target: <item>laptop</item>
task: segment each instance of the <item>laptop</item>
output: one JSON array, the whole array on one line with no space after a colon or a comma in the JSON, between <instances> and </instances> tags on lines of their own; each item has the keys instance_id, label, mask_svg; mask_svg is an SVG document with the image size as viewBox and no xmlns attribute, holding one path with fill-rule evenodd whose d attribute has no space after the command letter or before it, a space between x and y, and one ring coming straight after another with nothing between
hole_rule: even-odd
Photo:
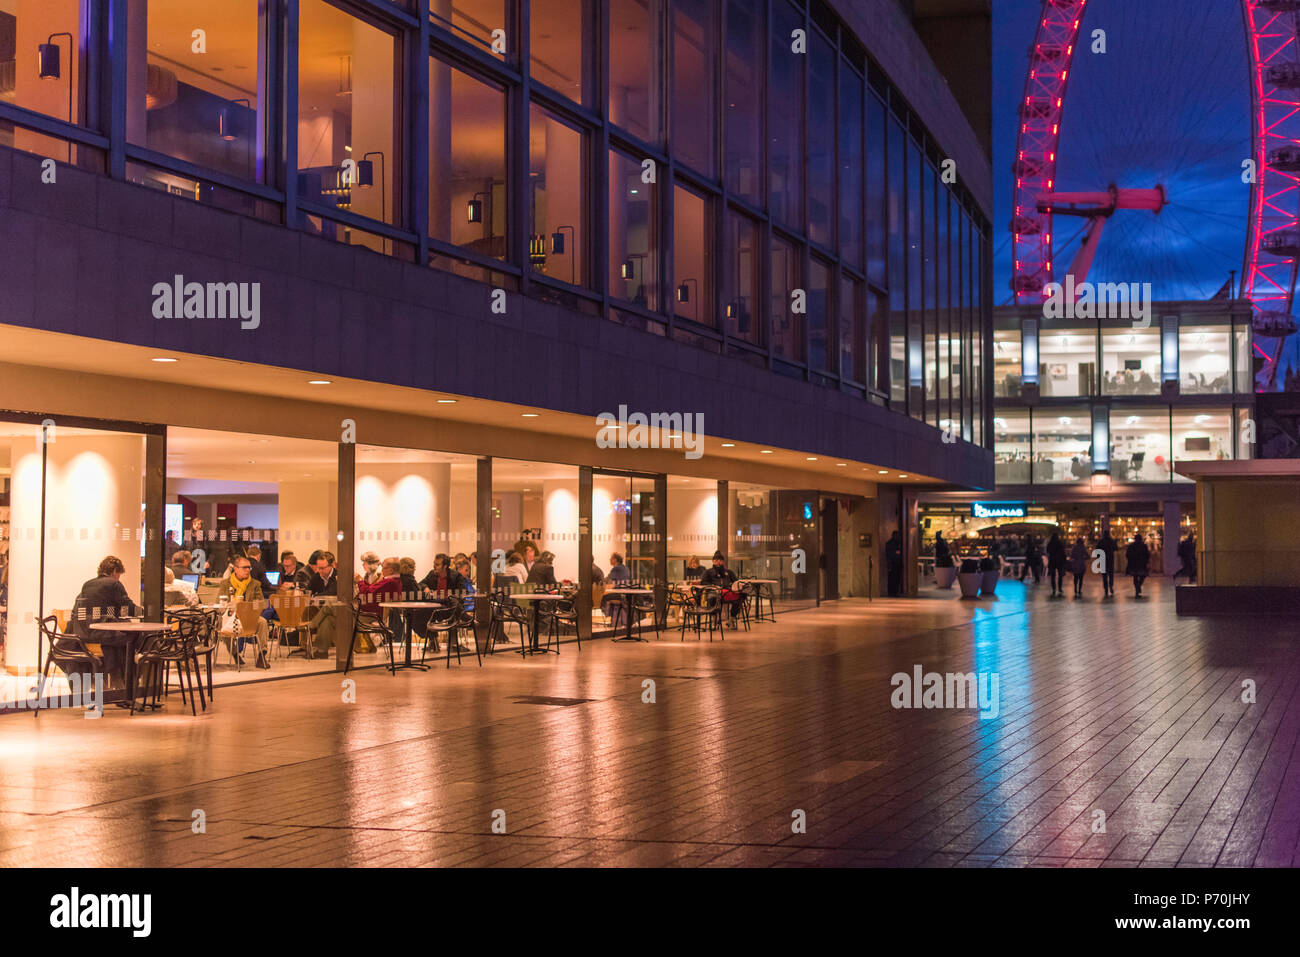
<instances>
[{"instance_id":1,"label":"laptop","mask_svg":"<svg viewBox=\"0 0 1300 957\"><path fill-rule=\"evenodd\" d=\"M278 570L273 571L267 571L266 576L269 583L272 587L276 587L279 585L282 572Z\"/></svg>"},{"instance_id":2,"label":"laptop","mask_svg":"<svg viewBox=\"0 0 1300 957\"><path fill-rule=\"evenodd\" d=\"M185 574L181 576L181 579L193 585L197 586L199 582L200 576L197 574Z\"/></svg>"}]
</instances>

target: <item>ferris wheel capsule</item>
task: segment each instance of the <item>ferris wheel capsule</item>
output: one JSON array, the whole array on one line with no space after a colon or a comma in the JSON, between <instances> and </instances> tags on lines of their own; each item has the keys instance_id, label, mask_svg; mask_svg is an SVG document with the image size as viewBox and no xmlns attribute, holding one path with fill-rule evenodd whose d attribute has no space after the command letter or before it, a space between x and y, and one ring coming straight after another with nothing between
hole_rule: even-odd
<instances>
[{"instance_id":1,"label":"ferris wheel capsule","mask_svg":"<svg viewBox=\"0 0 1300 957\"><path fill-rule=\"evenodd\" d=\"M1042 292L1044 285L1042 278L1038 276L1021 274L1016 274L1012 279L1011 286L1014 292L1020 295L1036 295Z\"/></svg>"},{"instance_id":2,"label":"ferris wheel capsule","mask_svg":"<svg viewBox=\"0 0 1300 957\"><path fill-rule=\"evenodd\" d=\"M1256 6L1260 9L1272 13L1279 13L1292 12L1300 10L1300 0L1256 0Z\"/></svg>"},{"instance_id":3,"label":"ferris wheel capsule","mask_svg":"<svg viewBox=\"0 0 1300 957\"><path fill-rule=\"evenodd\" d=\"M1277 147L1269 151L1267 158L1267 166L1280 171L1300 171L1300 147L1287 145Z\"/></svg>"},{"instance_id":4,"label":"ferris wheel capsule","mask_svg":"<svg viewBox=\"0 0 1300 957\"><path fill-rule=\"evenodd\" d=\"M1292 229L1280 229L1261 237L1260 246L1261 251L1278 256L1295 256L1300 255L1300 230Z\"/></svg>"},{"instance_id":5,"label":"ferris wheel capsule","mask_svg":"<svg viewBox=\"0 0 1300 957\"><path fill-rule=\"evenodd\" d=\"M1285 338L1297 332L1297 324L1295 318L1289 313L1278 310L1257 310L1252 317L1252 328L1255 336L1267 338Z\"/></svg>"},{"instance_id":6,"label":"ferris wheel capsule","mask_svg":"<svg viewBox=\"0 0 1300 957\"><path fill-rule=\"evenodd\" d=\"M1300 88L1300 63L1287 61L1267 65L1264 71L1264 78L1266 83L1275 87L1289 89L1295 89Z\"/></svg>"}]
</instances>

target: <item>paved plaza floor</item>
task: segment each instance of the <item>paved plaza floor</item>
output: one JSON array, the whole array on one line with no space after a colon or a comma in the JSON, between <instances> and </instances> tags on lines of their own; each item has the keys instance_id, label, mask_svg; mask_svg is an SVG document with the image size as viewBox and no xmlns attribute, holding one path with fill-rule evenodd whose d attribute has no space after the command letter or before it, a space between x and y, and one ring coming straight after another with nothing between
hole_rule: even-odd
<instances>
[{"instance_id":1,"label":"paved plaza floor","mask_svg":"<svg viewBox=\"0 0 1300 957\"><path fill-rule=\"evenodd\" d=\"M1101 601L1095 580L1085 601L1050 600L1046 588L1003 581L996 599L968 601L927 588L918 600L842 600L701 643L672 631L644 645L597 641L524 660L512 653L423 673L355 672L355 703L345 703L342 676L331 674L220 688L208 712L194 718L175 692L163 713L131 716L112 707L97 721L70 710L0 716L0 866L693 866L775 865L966 866L1297 865L1300 830L1300 628L1285 619L1178 619L1170 586L1154 584L1149 600ZM894 707L926 701L891 679L921 673L984 674L985 707Z\"/></svg>"}]
</instances>

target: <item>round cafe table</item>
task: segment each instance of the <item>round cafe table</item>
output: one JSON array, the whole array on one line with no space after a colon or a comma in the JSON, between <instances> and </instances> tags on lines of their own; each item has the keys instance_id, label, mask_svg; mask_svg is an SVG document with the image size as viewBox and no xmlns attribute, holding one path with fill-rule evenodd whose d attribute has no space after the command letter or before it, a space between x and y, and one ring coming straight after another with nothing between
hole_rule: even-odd
<instances>
[{"instance_id":1,"label":"round cafe table","mask_svg":"<svg viewBox=\"0 0 1300 957\"><path fill-rule=\"evenodd\" d=\"M407 668L428 671L429 666L412 661L412 638L409 620L409 611L415 609L441 609L447 607L445 603L432 601L398 601L396 602L378 602L380 608L397 610L402 616L404 628L404 660L390 665L390 670L394 675L398 668Z\"/></svg>"},{"instance_id":2,"label":"round cafe table","mask_svg":"<svg viewBox=\"0 0 1300 957\"><path fill-rule=\"evenodd\" d=\"M160 622L128 621L98 622L88 625L89 630L96 631L123 633L127 635L126 689L123 704L131 705L134 701L136 678L136 669L135 658L137 649L146 636L164 633L171 629L170 623Z\"/></svg>"},{"instance_id":3,"label":"round cafe table","mask_svg":"<svg viewBox=\"0 0 1300 957\"><path fill-rule=\"evenodd\" d=\"M545 602L562 600L566 597L562 594L538 593L528 593L513 593L506 596L512 601L523 601L532 603L531 620L532 618L530 649L530 653L548 653L552 651L558 654L558 649L540 648L538 631L541 604Z\"/></svg>"},{"instance_id":4,"label":"round cafe table","mask_svg":"<svg viewBox=\"0 0 1300 957\"><path fill-rule=\"evenodd\" d=\"M644 588L614 588L605 590L603 595L617 595L623 598L625 608L626 632L625 637L611 639L615 642L634 641L647 641L643 638L632 636L632 597L638 595L654 595L653 590Z\"/></svg>"},{"instance_id":5,"label":"round cafe table","mask_svg":"<svg viewBox=\"0 0 1300 957\"><path fill-rule=\"evenodd\" d=\"M763 616L761 609L761 602L764 597L762 587L755 587L755 621L769 620L775 622L772 587L780 584L780 580L752 578L741 578L736 580L736 584L747 583L757 586L768 586L767 598L769 606L768 616Z\"/></svg>"}]
</instances>

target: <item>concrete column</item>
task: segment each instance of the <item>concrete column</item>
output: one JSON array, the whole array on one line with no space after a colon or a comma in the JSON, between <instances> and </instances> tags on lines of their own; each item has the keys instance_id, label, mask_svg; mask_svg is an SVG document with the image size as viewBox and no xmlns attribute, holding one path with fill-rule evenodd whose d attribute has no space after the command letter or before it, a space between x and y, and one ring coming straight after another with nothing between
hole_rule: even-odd
<instances>
[{"instance_id":1,"label":"concrete column","mask_svg":"<svg viewBox=\"0 0 1300 957\"><path fill-rule=\"evenodd\" d=\"M336 654L336 671L343 671L346 667L353 631L351 602L354 596L353 572L356 567L356 522L355 518L356 492L356 443L340 443L338 447L337 510L339 524L334 551L337 562L337 598L345 604L337 613L335 642Z\"/></svg>"}]
</instances>

